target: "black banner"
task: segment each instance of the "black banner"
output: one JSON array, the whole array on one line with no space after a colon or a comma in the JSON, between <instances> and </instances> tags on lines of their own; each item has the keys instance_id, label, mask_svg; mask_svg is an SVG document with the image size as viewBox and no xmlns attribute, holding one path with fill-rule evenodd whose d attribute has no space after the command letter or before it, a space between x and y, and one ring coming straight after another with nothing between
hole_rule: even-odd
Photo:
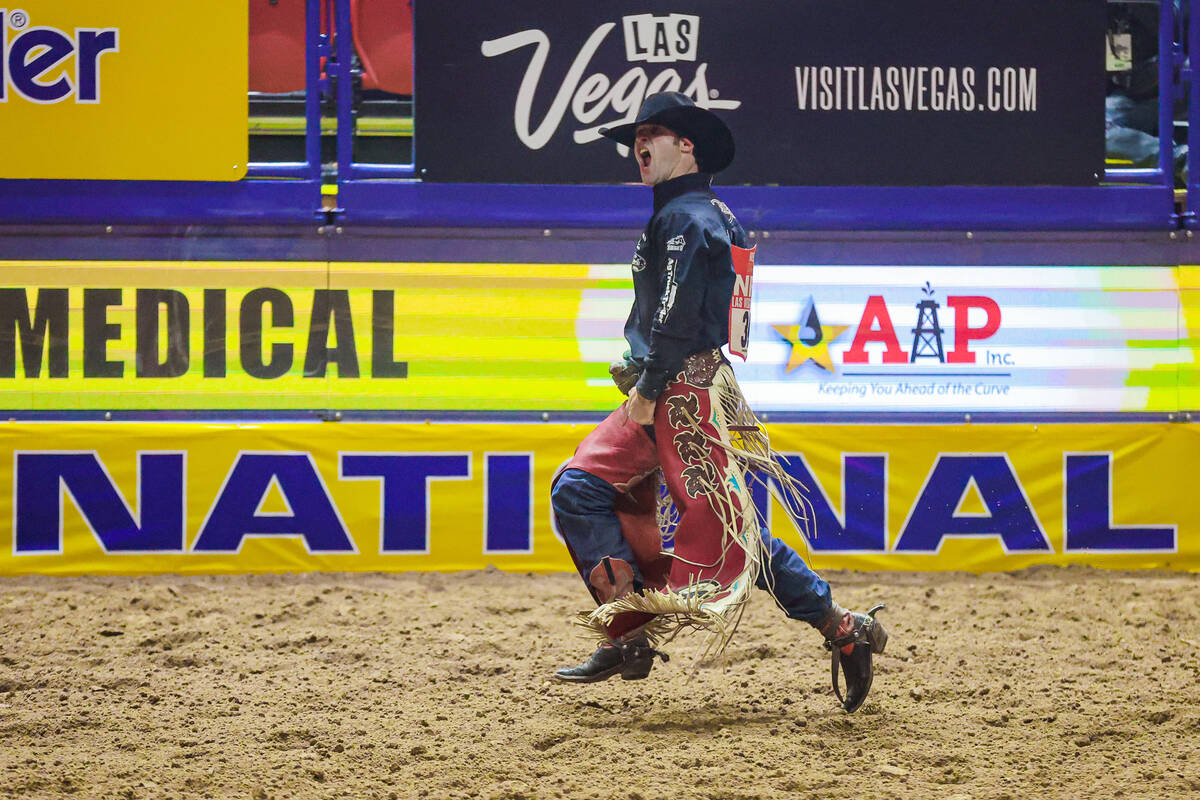
<instances>
[{"instance_id":1,"label":"black banner","mask_svg":"<svg viewBox=\"0 0 1200 800\"><path fill-rule=\"evenodd\" d=\"M646 93L681 90L722 116L734 132L738 155L720 181L729 184L836 185L1083 185L1096 183L1104 163L1104 0L837 0L679 0L675 2L615 0L548 3L544 0L419 0L415 4L415 154L420 176L431 181L542 183L606 183L637 180L636 166L597 130L633 119Z\"/></svg>"}]
</instances>

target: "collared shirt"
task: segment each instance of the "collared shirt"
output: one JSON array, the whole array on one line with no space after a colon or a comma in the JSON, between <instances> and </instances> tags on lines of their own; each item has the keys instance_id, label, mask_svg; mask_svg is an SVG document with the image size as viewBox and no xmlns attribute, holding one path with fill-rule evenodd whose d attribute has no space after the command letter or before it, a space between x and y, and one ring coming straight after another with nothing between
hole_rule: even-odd
<instances>
[{"instance_id":1,"label":"collared shirt","mask_svg":"<svg viewBox=\"0 0 1200 800\"><path fill-rule=\"evenodd\" d=\"M654 185L654 212L637 245L633 261L634 302L624 330L632 360L642 372L636 387L645 398L656 399L678 372L687 355L720 347L728 342L728 312L735 279L729 245L745 247L745 232L731 212L711 190L711 174L692 173Z\"/></svg>"}]
</instances>

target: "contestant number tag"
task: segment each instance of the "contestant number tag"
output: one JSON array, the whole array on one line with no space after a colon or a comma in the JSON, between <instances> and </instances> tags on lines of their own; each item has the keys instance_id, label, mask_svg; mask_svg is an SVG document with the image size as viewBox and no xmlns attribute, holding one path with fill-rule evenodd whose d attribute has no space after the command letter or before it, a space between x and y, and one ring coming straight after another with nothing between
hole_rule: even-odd
<instances>
[{"instance_id":1,"label":"contestant number tag","mask_svg":"<svg viewBox=\"0 0 1200 800\"><path fill-rule=\"evenodd\" d=\"M732 262L735 274L735 282L729 310L729 351L746 361L750 335L750 322L755 248L746 249L731 245Z\"/></svg>"}]
</instances>

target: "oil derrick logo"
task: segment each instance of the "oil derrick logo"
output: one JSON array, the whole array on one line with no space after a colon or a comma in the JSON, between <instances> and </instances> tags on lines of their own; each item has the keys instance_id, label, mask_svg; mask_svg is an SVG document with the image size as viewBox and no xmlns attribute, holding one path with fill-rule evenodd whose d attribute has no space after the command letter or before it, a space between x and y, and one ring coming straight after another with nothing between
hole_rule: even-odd
<instances>
[{"instance_id":1,"label":"oil derrick logo","mask_svg":"<svg viewBox=\"0 0 1200 800\"><path fill-rule=\"evenodd\" d=\"M910 358L910 364L920 358L935 358L942 363L946 363L942 337L944 330L939 324L937 311L940 306L933 298L934 291L927 280L922 292L927 296L916 304L918 314L916 326L912 329L913 343Z\"/></svg>"}]
</instances>

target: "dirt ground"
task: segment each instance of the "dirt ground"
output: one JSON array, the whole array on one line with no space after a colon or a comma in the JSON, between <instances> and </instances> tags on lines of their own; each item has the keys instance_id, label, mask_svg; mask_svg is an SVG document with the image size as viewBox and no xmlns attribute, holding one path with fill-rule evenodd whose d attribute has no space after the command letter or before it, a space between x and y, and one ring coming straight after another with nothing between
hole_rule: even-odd
<instances>
[{"instance_id":1,"label":"dirt ground","mask_svg":"<svg viewBox=\"0 0 1200 800\"><path fill-rule=\"evenodd\" d=\"M853 717L840 711L830 691L828 660L815 631L784 619L765 595L756 597L723 666L693 670L699 639L677 640L647 681L558 686L547 679L554 668L578 661L592 649L568 623L587 597L575 576L472 573L98 578L6 578L0 582L0 796L152 798L721 798L1071 798L1200 797L1200 575L1040 568L1013 574L828 573L840 603L861 608L882 599L891 638L867 704Z\"/></svg>"}]
</instances>

